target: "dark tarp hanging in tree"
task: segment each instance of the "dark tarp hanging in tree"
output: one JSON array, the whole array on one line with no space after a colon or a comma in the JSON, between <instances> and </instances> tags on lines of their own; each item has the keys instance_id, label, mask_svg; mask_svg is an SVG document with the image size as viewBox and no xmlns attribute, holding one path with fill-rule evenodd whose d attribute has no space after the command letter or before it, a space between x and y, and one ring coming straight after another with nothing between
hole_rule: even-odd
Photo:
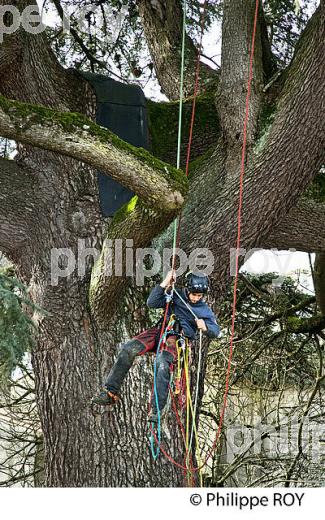
<instances>
[{"instance_id":1,"label":"dark tarp hanging in tree","mask_svg":"<svg viewBox=\"0 0 325 520\"><path fill-rule=\"evenodd\" d=\"M97 102L97 106L96 123L109 129L126 142L138 147L149 148L149 140L147 118L147 109L145 96L141 88L135 85L127 85L102 75L91 73L82 72L82 74L91 84L96 92ZM98 178L100 202L102 212L105 217L112 216L120 207L131 199L134 194L129 190L108 176L98 172Z\"/></svg>"}]
</instances>

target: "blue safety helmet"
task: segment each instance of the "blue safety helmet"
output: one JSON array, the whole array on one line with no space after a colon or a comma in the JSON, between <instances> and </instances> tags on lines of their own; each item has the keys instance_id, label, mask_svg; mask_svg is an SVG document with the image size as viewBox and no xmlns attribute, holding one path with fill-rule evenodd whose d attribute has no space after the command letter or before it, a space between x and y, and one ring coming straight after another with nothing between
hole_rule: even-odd
<instances>
[{"instance_id":1,"label":"blue safety helmet","mask_svg":"<svg viewBox=\"0 0 325 520\"><path fill-rule=\"evenodd\" d=\"M185 286L191 294L192 293L198 293L207 294L209 289L209 280L207 276L205 275L197 275L191 272L189 272L186 276Z\"/></svg>"}]
</instances>

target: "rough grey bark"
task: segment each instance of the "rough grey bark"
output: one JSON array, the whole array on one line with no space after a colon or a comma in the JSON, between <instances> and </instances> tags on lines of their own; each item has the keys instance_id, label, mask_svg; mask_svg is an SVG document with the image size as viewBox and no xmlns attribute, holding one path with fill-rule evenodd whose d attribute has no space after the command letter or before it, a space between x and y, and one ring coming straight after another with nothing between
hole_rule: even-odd
<instances>
[{"instance_id":1,"label":"rough grey bark","mask_svg":"<svg viewBox=\"0 0 325 520\"><path fill-rule=\"evenodd\" d=\"M111 324L114 319L120 296L124 291L126 281L124 274L126 270L126 255L128 240L131 240L132 250L132 262L133 267L139 261L136 255L136 251L149 245L153 237L163 231L171 222L176 213L171 213L167 215L151 210L143 204L137 202L137 207L120 222L115 223L113 222L110 226L99 257L92 271L89 295L91 309L101 326ZM115 249L116 240L120 241L117 249ZM135 273L135 266L132 272Z\"/></svg>"},{"instance_id":2,"label":"rough grey bark","mask_svg":"<svg viewBox=\"0 0 325 520\"><path fill-rule=\"evenodd\" d=\"M240 150L243 139L243 125L246 108L247 86L249 74L249 65L256 0L226 0L224 4L224 10L222 28L222 55L220 81L216 101L225 138L229 143L230 147ZM253 62L254 74L251 85L251 91L249 107L249 120L247 128L247 139L248 145L254 142L256 135L258 119L261 106L263 85L264 81L263 72L263 57L260 24L257 24Z\"/></svg>"},{"instance_id":3,"label":"rough grey bark","mask_svg":"<svg viewBox=\"0 0 325 520\"><path fill-rule=\"evenodd\" d=\"M325 224L324 220L325 212L325 204L316 202L304 198L299 201L297 205L291 208L287 215L281 221L278 225L274 227L261 243L261 247L268 249L274 248L281 249L288 249L292 248L299 251L324 253L325 247L325 241L324 230Z\"/></svg>"},{"instance_id":4,"label":"rough grey bark","mask_svg":"<svg viewBox=\"0 0 325 520\"><path fill-rule=\"evenodd\" d=\"M28 255L22 260L25 251L28 249L31 236L40 237L43 229L48 225L49 214L47 210L47 204L49 201L49 197L41 197L39 189L39 180L35 172L13 161L0 159L0 174L1 188L0 192L1 238L1 249L3 253L10 256L25 274L26 278L30 277L32 265L28 260ZM26 197L27 193L31 195L29 198Z\"/></svg>"},{"instance_id":5,"label":"rough grey bark","mask_svg":"<svg viewBox=\"0 0 325 520\"><path fill-rule=\"evenodd\" d=\"M166 461L156 466L149 455L146 422L148 392L152 378L151 374L146 376L146 365L141 367L141 378L135 366L130 379L142 382L138 398L134 392L133 384L126 385L123 400L112 414L91 410L90 399L101 385L104 374L111 365L116 351L115 347L127 333L124 319L126 311L138 313L139 300L135 300L133 312L129 296L124 300L120 314L116 316L109 330L99 326L90 311L88 295L92 264L91 259L86 259L85 276L79 277L76 270L67 278L61 278L56 286L51 283L51 251L55 248L69 248L77 259L79 239L85 240L85 246L101 250L107 224L100 214L97 187L96 172L82 163L55 153L20 144L18 161L22 172L26 170L26 177L20 186L26 188L20 197L6 185L11 211L12 225L3 236L8 257L24 267L23 280L29 282L31 298L50 314L35 313L33 317L38 326L37 346L33 352L37 402L44 436L46 468L46 485L51 487L82 486L156 486L182 483L179 474ZM7 38L0 52L1 75L0 90L2 95L22 101L31 101L62 111L78 111L92 118L95 112L94 96L88 84L73 74L58 66L43 35L34 39L24 34L15 34L13 39ZM35 207L39 228L27 227L28 222L36 217L21 219L29 210L29 206ZM21 233L25 228L28 233L18 260L16 242L20 245ZM0 170L1 175L19 168L13 164L4 163L6 167ZM15 198L27 201L23 208L12 202ZM35 176L37 195L33 195L34 184L28 180ZM11 62L5 59L6 52L11 53ZM11 242L6 238L12 229L13 234ZM11 51L11 44L15 46L16 53Z\"/></svg>"}]
</instances>

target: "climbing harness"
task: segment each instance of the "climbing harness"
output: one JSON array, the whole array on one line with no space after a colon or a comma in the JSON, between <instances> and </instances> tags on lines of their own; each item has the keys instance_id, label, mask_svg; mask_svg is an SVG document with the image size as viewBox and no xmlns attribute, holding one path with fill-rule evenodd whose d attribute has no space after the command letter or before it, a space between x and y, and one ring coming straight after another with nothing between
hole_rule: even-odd
<instances>
[{"instance_id":1,"label":"climbing harness","mask_svg":"<svg viewBox=\"0 0 325 520\"><path fill-rule=\"evenodd\" d=\"M170 396L173 391L176 398L178 396L179 407L182 413L186 406L186 429L184 437L186 452L186 469L191 476L191 463L190 456L192 441L194 432L196 448L196 455L199 461L199 451L197 430L195 423L199 380L196 383L196 397L194 407L190 395L190 377L189 373L190 359L190 348L188 338L184 337L181 333L175 332L174 328L177 323L176 316L172 314L162 335L157 351L161 352L165 347L169 335L179 336L175 343L177 355L177 368L171 385L170 383ZM154 370L154 393L156 402L157 416L157 433L154 432L153 423L151 426L151 434L150 441L152 456L156 461L160 452L161 436L161 417L157 395L156 378L156 356ZM200 471L200 482L202 486L202 476ZM155 449L154 440L156 440L157 447Z\"/></svg>"},{"instance_id":2,"label":"climbing harness","mask_svg":"<svg viewBox=\"0 0 325 520\"><path fill-rule=\"evenodd\" d=\"M197 459L199 460L199 450L197 430L195 422L197 406L199 381L199 372L201 367L202 331L200 331L200 342L198 371L197 375L194 407L191 399L189 367L190 365L190 351L188 338L187 338L177 330L177 320L175 315L171 314L167 325L163 331L157 349L157 355L154 364L154 391L157 414L157 434L155 435L153 422L151 425L150 445L153 458L157 460L160 451L161 437L161 418L158 401L156 379L157 367L156 362L159 352L165 349L169 334L177 337L175 344L177 355L177 368L174 374L173 383L169 385L170 395L173 391L178 400L180 409L183 414L186 405L186 429L184 437L186 452L186 457L185 462L188 474L192 475L190 455L194 433L196 450L195 450ZM167 294L167 305L170 306L174 292L197 320L196 315L174 287L172 292ZM202 476L200 471L200 482L202 486ZM154 440L156 440L157 447L154 446Z\"/></svg>"}]
</instances>

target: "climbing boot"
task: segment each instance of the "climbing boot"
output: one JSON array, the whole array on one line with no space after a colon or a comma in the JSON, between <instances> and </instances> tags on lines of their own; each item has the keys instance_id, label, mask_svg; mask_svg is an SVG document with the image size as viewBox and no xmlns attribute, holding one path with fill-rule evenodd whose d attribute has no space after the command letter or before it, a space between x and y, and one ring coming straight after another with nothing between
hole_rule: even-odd
<instances>
[{"instance_id":1,"label":"climbing boot","mask_svg":"<svg viewBox=\"0 0 325 520\"><path fill-rule=\"evenodd\" d=\"M116 404L116 403L119 399L119 397L115 394L111 392L105 387L104 386L100 393L92 398L92 404L107 406Z\"/></svg>"}]
</instances>

